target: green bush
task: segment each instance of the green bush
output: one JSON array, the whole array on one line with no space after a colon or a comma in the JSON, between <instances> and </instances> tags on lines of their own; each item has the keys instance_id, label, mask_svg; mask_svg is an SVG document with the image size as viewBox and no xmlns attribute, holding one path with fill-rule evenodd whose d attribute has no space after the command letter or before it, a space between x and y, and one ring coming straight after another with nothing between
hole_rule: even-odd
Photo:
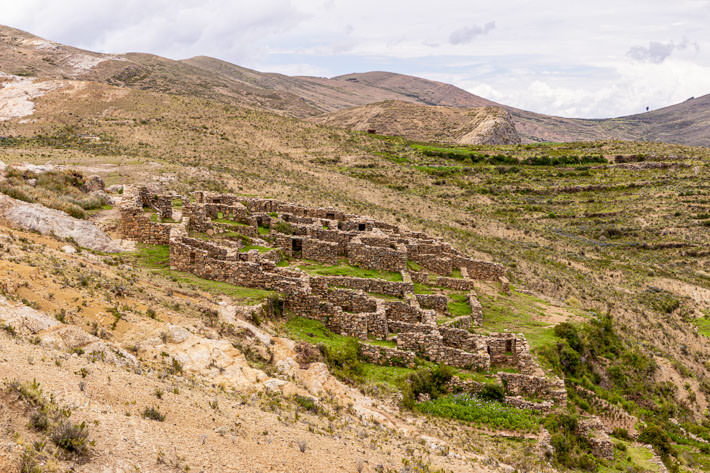
<instances>
[{"instance_id":1,"label":"green bush","mask_svg":"<svg viewBox=\"0 0 710 473\"><path fill-rule=\"evenodd\" d=\"M642 430L638 438L639 442L646 443L652 445L657 454L662 458L666 457L674 453L669 436L664 430L657 426L652 425Z\"/></svg>"},{"instance_id":2,"label":"green bush","mask_svg":"<svg viewBox=\"0 0 710 473\"><path fill-rule=\"evenodd\" d=\"M477 396L482 399L486 400L502 402L505 398L505 394L503 386L496 384L485 384Z\"/></svg>"},{"instance_id":3,"label":"green bush","mask_svg":"<svg viewBox=\"0 0 710 473\"><path fill-rule=\"evenodd\" d=\"M355 340L348 340L343 347L332 347L322 343L317 345L326 363L334 374L340 378L352 382L362 380L363 372L362 364L359 359L359 343Z\"/></svg>"},{"instance_id":4,"label":"green bush","mask_svg":"<svg viewBox=\"0 0 710 473\"><path fill-rule=\"evenodd\" d=\"M454 374L453 368L443 365L439 365L432 369L421 369L409 375L403 389L403 404L410 409L414 408L416 401L420 394L427 394L431 399L435 399L447 392L446 385L450 380Z\"/></svg>"},{"instance_id":5,"label":"green bush","mask_svg":"<svg viewBox=\"0 0 710 473\"><path fill-rule=\"evenodd\" d=\"M554 327L554 332L556 336L566 340L570 347L575 351L579 351L581 347L581 342L577 330L575 326L567 322L564 322L559 324Z\"/></svg>"},{"instance_id":6,"label":"green bush","mask_svg":"<svg viewBox=\"0 0 710 473\"><path fill-rule=\"evenodd\" d=\"M318 414L320 410L316 403L315 399L306 396L296 395L295 398L296 403L305 410L313 413Z\"/></svg>"},{"instance_id":7,"label":"green bush","mask_svg":"<svg viewBox=\"0 0 710 473\"><path fill-rule=\"evenodd\" d=\"M276 231L280 233L287 234L291 234L295 233L290 223L282 220L281 220L279 221L278 221L275 227Z\"/></svg>"},{"instance_id":8,"label":"green bush","mask_svg":"<svg viewBox=\"0 0 710 473\"><path fill-rule=\"evenodd\" d=\"M544 420L543 424L548 431L552 433L551 440L551 444L553 448L553 460L556 465L571 469L580 469L594 472L597 468L597 462L591 454L591 446L587 439L578 435L578 419L576 415L572 414L551 414Z\"/></svg>"}]
</instances>

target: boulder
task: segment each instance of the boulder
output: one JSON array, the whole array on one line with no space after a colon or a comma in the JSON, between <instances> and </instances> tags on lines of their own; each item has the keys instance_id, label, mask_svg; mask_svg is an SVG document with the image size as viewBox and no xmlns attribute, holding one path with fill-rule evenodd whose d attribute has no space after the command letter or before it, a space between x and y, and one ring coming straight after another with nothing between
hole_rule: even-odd
<instances>
[{"instance_id":1,"label":"boulder","mask_svg":"<svg viewBox=\"0 0 710 473\"><path fill-rule=\"evenodd\" d=\"M0 296L0 323L13 328L16 332L23 333L35 334L42 331L62 324L56 319L42 312L36 310L28 306L11 304L5 297Z\"/></svg>"},{"instance_id":2,"label":"boulder","mask_svg":"<svg viewBox=\"0 0 710 473\"><path fill-rule=\"evenodd\" d=\"M32 231L47 235L53 235L61 239L72 239L80 246L94 251L111 252L118 252L123 251L121 244L111 238L91 222L75 218L61 211L45 207L39 204L31 204L14 199L4 195L0 195L0 218L6 221L9 225L20 229Z\"/></svg>"},{"instance_id":3,"label":"boulder","mask_svg":"<svg viewBox=\"0 0 710 473\"><path fill-rule=\"evenodd\" d=\"M82 188L83 191L88 193L98 191L104 191L105 187L104 181L100 176L96 175L91 175L86 178Z\"/></svg>"}]
</instances>

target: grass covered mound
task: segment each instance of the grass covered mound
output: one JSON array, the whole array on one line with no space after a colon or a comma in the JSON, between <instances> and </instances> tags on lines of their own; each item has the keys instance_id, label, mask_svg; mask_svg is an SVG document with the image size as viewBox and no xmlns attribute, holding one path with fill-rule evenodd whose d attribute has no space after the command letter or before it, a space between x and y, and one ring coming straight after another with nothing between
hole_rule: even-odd
<instances>
[{"instance_id":1,"label":"grass covered mound","mask_svg":"<svg viewBox=\"0 0 710 473\"><path fill-rule=\"evenodd\" d=\"M439 397L433 400L417 403L414 409L422 413L469 422L480 425L489 426L493 428L526 432L535 432L539 430L540 417L535 411L515 408L494 400L486 400L467 393L458 393Z\"/></svg>"}]
</instances>

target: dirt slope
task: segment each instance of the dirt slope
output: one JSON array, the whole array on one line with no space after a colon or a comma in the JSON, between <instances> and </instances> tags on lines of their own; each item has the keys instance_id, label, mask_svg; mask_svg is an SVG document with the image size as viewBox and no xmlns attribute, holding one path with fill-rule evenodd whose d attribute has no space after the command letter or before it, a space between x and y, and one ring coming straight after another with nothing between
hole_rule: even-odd
<instances>
[{"instance_id":1,"label":"dirt slope","mask_svg":"<svg viewBox=\"0 0 710 473\"><path fill-rule=\"evenodd\" d=\"M316 119L320 123L362 131L373 130L381 134L402 136L419 141L434 141L461 144L512 144L519 143L520 139L509 114L505 109L493 106L469 108L431 106L399 101L386 101L338 111Z\"/></svg>"}]
</instances>

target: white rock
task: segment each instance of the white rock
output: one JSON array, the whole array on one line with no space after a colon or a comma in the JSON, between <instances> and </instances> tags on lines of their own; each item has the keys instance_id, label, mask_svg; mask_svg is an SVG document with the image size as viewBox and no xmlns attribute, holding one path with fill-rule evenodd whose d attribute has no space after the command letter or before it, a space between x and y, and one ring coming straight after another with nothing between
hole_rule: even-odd
<instances>
[{"instance_id":1,"label":"white rock","mask_svg":"<svg viewBox=\"0 0 710 473\"><path fill-rule=\"evenodd\" d=\"M91 222L74 218L61 211L45 207L39 204L29 204L0 194L0 214L12 227L38 232L44 235L54 235L61 239L73 239L82 247L96 251L111 252L119 252L123 250L120 243L112 239Z\"/></svg>"},{"instance_id":2,"label":"white rock","mask_svg":"<svg viewBox=\"0 0 710 473\"><path fill-rule=\"evenodd\" d=\"M294 376L299 368L298 363L292 358L286 358L276 362L275 367L278 372L288 376Z\"/></svg>"},{"instance_id":3,"label":"white rock","mask_svg":"<svg viewBox=\"0 0 710 473\"><path fill-rule=\"evenodd\" d=\"M28 332L34 334L55 326L61 325L60 322L46 314L24 305L13 305L9 301L0 295L0 322L11 327L20 332Z\"/></svg>"},{"instance_id":4,"label":"white rock","mask_svg":"<svg viewBox=\"0 0 710 473\"><path fill-rule=\"evenodd\" d=\"M277 378L271 378L263 382L263 384L265 389L269 391L280 391L280 390L283 386L287 384L287 381L282 380Z\"/></svg>"},{"instance_id":5,"label":"white rock","mask_svg":"<svg viewBox=\"0 0 710 473\"><path fill-rule=\"evenodd\" d=\"M72 246L70 245L66 245L61 248L63 252L67 253L68 254L74 254L76 253L76 249Z\"/></svg>"},{"instance_id":6,"label":"white rock","mask_svg":"<svg viewBox=\"0 0 710 473\"><path fill-rule=\"evenodd\" d=\"M189 331L183 327L170 324L164 333L169 343L178 344L183 343L190 335Z\"/></svg>"}]
</instances>

